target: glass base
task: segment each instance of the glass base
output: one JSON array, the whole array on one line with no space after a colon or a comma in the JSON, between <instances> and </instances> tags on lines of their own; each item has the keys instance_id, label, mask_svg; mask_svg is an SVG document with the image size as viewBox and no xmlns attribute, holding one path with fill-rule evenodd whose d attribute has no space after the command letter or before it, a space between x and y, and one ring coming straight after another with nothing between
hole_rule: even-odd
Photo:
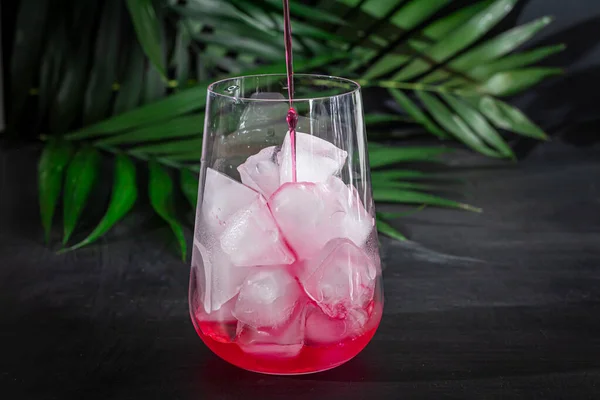
<instances>
[{"instance_id":1,"label":"glass base","mask_svg":"<svg viewBox=\"0 0 600 400\"><path fill-rule=\"evenodd\" d=\"M243 351L239 345L224 338L221 324L196 321L198 325L197 333L204 342L213 352L224 360L234 365L249 371L275 375L294 375L315 373L325 371L336 367L350 360L363 350L375 334L379 321L369 330L357 337L347 339L338 343L325 345L313 345L305 344L298 354L291 357L271 355L250 354Z\"/></svg>"}]
</instances>

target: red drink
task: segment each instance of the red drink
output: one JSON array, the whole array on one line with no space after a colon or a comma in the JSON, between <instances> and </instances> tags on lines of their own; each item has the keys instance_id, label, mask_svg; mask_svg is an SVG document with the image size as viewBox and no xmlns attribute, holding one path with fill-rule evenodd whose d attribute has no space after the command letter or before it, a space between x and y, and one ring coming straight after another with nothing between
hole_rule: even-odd
<instances>
[{"instance_id":1,"label":"red drink","mask_svg":"<svg viewBox=\"0 0 600 400\"><path fill-rule=\"evenodd\" d=\"M226 322L206 321L207 315L201 308L193 317L197 333L207 346L216 354L224 360L243 369L262 373L282 375L311 373L328 370L346 362L360 353L373 337L381 319L382 305L381 301L371 301L367 307L368 322L355 332L341 333L341 329L333 329L328 333L324 331L328 329L327 323L340 327L344 323L340 320L332 319L327 322L328 317L324 316L324 323L315 324L307 329L317 329L317 332L308 332L304 344L299 348L291 349L292 355L285 349L279 352L272 349L257 347L256 351L248 351L248 345L238 343L239 331L237 321ZM306 299L306 306L313 312L317 312L317 305L311 301ZM269 332L275 336L278 332ZM315 334L323 337L314 337Z\"/></svg>"},{"instance_id":2,"label":"red drink","mask_svg":"<svg viewBox=\"0 0 600 400\"><path fill-rule=\"evenodd\" d=\"M256 372L281 375L313 373L327 370L343 364L357 355L369 342L376 331L376 327L355 338L347 339L335 344L306 344L297 356L290 358L286 357L253 355L245 353L234 341L223 341L224 331L235 331L235 326L224 326L217 323L199 323L198 335L211 350L225 361L244 369Z\"/></svg>"}]
</instances>

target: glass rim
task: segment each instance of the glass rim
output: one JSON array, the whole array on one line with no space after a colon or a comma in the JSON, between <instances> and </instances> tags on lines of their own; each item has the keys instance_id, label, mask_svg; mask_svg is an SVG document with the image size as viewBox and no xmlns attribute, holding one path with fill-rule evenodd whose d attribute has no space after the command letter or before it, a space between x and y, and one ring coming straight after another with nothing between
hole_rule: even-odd
<instances>
[{"instance_id":1,"label":"glass rim","mask_svg":"<svg viewBox=\"0 0 600 400\"><path fill-rule=\"evenodd\" d=\"M207 89L208 93L234 100L237 100L253 102L289 102L289 98L281 99L275 99L253 98L242 96L242 97L220 93L214 90L215 86L229 81L252 78L275 77L280 77L287 80L287 75L284 73L273 73L271 74L258 74L234 76L222 79L211 83ZM329 99L351 95L360 91L361 87L359 83L350 79L331 75L297 73L293 73L293 77L304 77L324 79L345 83L351 86L351 87L335 95L323 96L293 98L293 103L310 101L315 100L322 100Z\"/></svg>"}]
</instances>

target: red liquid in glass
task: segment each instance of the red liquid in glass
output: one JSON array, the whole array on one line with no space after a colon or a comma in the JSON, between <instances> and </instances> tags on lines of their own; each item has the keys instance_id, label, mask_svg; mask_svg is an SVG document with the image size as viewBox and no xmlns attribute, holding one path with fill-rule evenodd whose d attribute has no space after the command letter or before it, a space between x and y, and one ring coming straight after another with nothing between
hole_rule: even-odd
<instances>
[{"instance_id":1,"label":"red liquid in glass","mask_svg":"<svg viewBox=\"0 0 600 400\"><path fill-rule=\"evenodd\" d=\"M196 317L195 324L198 335L212 351L226 361L241 368L256 372L281 375L313 373L327 370L343 364L354 357L363 350L373 337L380 322L382 308L376 297L372 304L370 318L360 335L342 340L336 343L321 344L306 342L298 354L291 357L253 354L245 352L235 341L236 324L225 324L217 322L201 321Z\"/></svg>"}]
</instances>

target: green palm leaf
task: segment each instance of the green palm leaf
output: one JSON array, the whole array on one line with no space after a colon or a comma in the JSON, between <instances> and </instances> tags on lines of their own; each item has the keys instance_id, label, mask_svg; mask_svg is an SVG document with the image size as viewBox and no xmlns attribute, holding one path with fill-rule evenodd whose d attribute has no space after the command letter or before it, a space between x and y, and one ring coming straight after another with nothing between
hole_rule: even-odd
<instances>
[{"instance_id":1,"label":"green palm leaf","mask_svg":"<svg viewBox=\"0 0 600 400\"><path fill-rule=\"evenodd\" d=\"M63 244L67 243L84 208L90 195L99 173L100 163L100 154L94 148L84 147L75 154L67 169L65 181L63 213L64 211L64 229Z\"/></svg>"},{"instance_id":2,"label":"green palm leaf","mask_svg":"<svg viewBox=\"0 0 600 400\"><path fill-rule=\"evenodd\" d=\"M418 58L410 63L393 77L394 80L405 80L413 78L430 70L433 66L432 62L436 63L440 63L445 61L473 43L485 34L492 28L510 12L518 0L497 0L484 10L471 17L468 21L453 31L445 38L428 47L427 52L428 60Z\"/></svg>"},{"instance_id":3,"label":"green palm leaf","mask_svg":"<svg viewBox=\"0 0 600 400\"><path fill-rule=\"evenodd\" d=\"M429 205L452 208L456 208L476 212L481 212L481 209L470 205L443 198L427 193L409 190L390 188L381 188L374 191L373 196L374 200L386 203L399 203L423 205Z\"/></svg>"},{"instance_id":4,"label":"green palm leaf","mask_svg":"<svg viewBox=\"0 0 600 400\"><path fill-rule=\"evenodd\" d=\"M486 95L503 96L519 93L550 77L562 73L558 68L530 68L514 69L513 66L521 67L561 50L564 46L556 46L514 55L509 54L553 21L547 16L492 37L470 49L475 43L511 11L518 0L497 0L476 3L431 23L418 33L410 32L400 47L397 43L389 43L379 51L369 50L363 61L374 61L364 75L365 83L390 88L390 93L399 106L415 121L440 138L448 138L448 133L473 149L489 156L512 157L512 152L493 125L498 126L499 114L465 106L466 102L481 102ZM521 134L543 136L540 129L528 120L527 133L513 121L503 118L501 128ZM372 80L396 70L391 81L376 82ZM435 93L453 101L450 111L437 97ZM421 2L424 9L440 6L442 2ZM393 14L404 13L411 7L411 2L404 4ZM379 21L380 25L390 22L391 16L387 15ZM411 99L410 92L415 92L420 104ZM420 77L419 82L412 84L405 81ZM363 10L368 2L358 4ZM402 22L394 21L396 26ZM492 68L486 68L488 62ZM387 54L394 47L394 52ZM404 25L411 24L405 20Z\"/></svg>"},{"instance_id":5,"label":"green palm leaf","mask_svg":"<svg viewBox=\"0 0 600 400\"><path fill-rule=\"evenodd\" d=\"M566 46L562 44L559 45L549 46L520 53L507 56L493 62L488 63L484 65L480 65L475 67L468 72L468 75L479 80L503 71L515 70L538 62L552 55L565 50Z\"/></svg>"},{"instance_id":6,"label":"green palm leaf","mask_svg":"<svg viewBox=\"0 0 600 400\"><path fill-rule=\"evenodd\" d=\"M71 159L73 151L73 147L71 143L65 142L59 142L52 140L45 146L39 161L38 170L38 177L39 199L41 219L44 230L46 242L49 241L52 222L56 205L60 196L64 172Z\"/></svg>"},{"instance_id":7,"label":"green palm leaf","mask_svg":"<svg viewBox=\"0 0 600 400\"><path fill-rule=\"evenodd\" d=\"M40 108L40 118L49 113L49 110L52 105L56 106L55 102L61 103L62 97L57 97L57 93L60 87L62 76L63 65L68 56L69 49L67 45L67 33L64 18L56 18L52 32L49 36L47 45L41 58L41 63L39 73L39 87L38 104ZM49 129L54 132L60 131L60 127L50 124Z\"/></svg>"},{"instance_id":8,"label":"green palm leaf","mask_svg":"<svg viewBox=\"0 0 600 400\"><path fill-rule=\"evenodd\" d=\"M95 122L104 118L108 115L110 109L113 92L112 84L116 81L118 61L119 47L121 39L120 32L122 27L121 20L122 5L114 2L105 2L104 8L100 22L99 31L94 48L95 52L93 56L93 66L90 72L89 80L85 94L83 110L83 120L85 125Z\"/></svg>"},{"instance_id":9,"label":"green palm leaf","mask_svg":"<svg viewBox=\"0 0 600 400\"><path fill-rule=\"evenodd\" d=\"M395 70L409 61L412 56L423 50L432 43L440 40L474 15L483 10L486 5L492 3L489 1L476 3L437 20L433 22L422 30L419 34L415 34L408 38L404 46L398 49L403 44L397 43L387 46L378 51L373 52L361 65L367 62L371 63L364 76L367 80L377 78ZM428 2L419 1L419 7L423 7L418 15L412 16L413 19L407 19L403 22L398 20L399 27L405 30L413 29L446 4L444 0L426 1Z\"/></svg>"},{"instance_id":10,"label":"green palm leaf","mask_svg":"<svg viewBox=\"0 0 600 400\"><path fill-rule=\"evenodd\" d=\"M562 74L563 70L559 68L528 68L526 69L516 70L500 72L492 76L486 81L479 85L478 90L496 96L507 96L519 93L544 80L550 77Z\"/></svg>"},{"instance_id":11,"label":"green palm leaf","mask_svg":"<svg viewBox=\"0 0 600 400\"><path fill-rule=\"evenodd\" d=\"M429 131L441 139L447 138L448 134L441 129L407 96L399 90L395 89L389 89L389 92L402 108L406 112L417 122L421 124Z\"/></svg>"},{"instance_id":12,"label":"green palm leaf","mask_svg":"<svg viewBox=\"0 0 600 400\"><path fill-rule=\"evenodd\" d=\"M125 46L125 52L120 56L128 61L123 69L118 78L119 82L123 82L118 86L119 90L114 101L113 114L118 115L131 110L139 105L143 88L144 74L140 72L144 69L145 57L143 52L136 40L133 40Z\"/></svg>"},{"instance_id":13,"label":"green palm leaf","mask_svg":"<svg viewBox=\"0 0 600 400\"><path fill-rule=\"evenodd\" d=\"M126 156L121 154L116 157L115 166L114 179L111 198L106 213L95 229L84 239L75 245L62 251L71 251L88 245L94 242L108 231L131 210L137 198L136 172L134 163Z\"/></svg>"},{"instance_id":14,"label":"green palm leaf","mask_svg":"<svg viewBox=\"0 0 600 400\"><path fill-rule=\"evenodd\" d=\"M375 180L371 182L374 191L385 189L401 189L421 191L441 191L445 189L436 184L432 184L416 182L394 181L383 181Z\"/></svg>"},{"instance_id":15,"label":"green palm leaf","mask_svg":"<svg viewBox=\"0 0 600 400\"><path fill-rule=\"evenodd\" d=\"M446 94L442 96L459 117L463 119L480 138L505 157L514 158L514 155L511 149L499 133L488 121L484 116L471 106L459 99L451 95Z\"/></svg>"},{"instance_id":16,"label":"green palm leaf","mask_svg":"<svg viewBox=\"0 0 600 400\"><path fill-rule=\"evenodd\" d=\"M452 113L437 97L425 92L419 92L418 96L423 103L430 111L436 121L445 129L468 146L481 153L493 157L497 157L498 153L490 148L477 136L463 119L459 115Z\"/></svg>"},{"instance_id":17,"label":"green palm leaf","mask_svg":"<svg viewBox=\"0 0 600 400\"><path fill-rule=\"evenodd\" d=\"M48 20L48 11L51 4L50 0L22 0L19 5L15 27L16 31L15 40L12 53L10 69L11 76L20 78L18 79L10 79L11 101L13 121L20 117L38 72L39 65L45 30L45 26ZM30 29L33 25L37 29Z\"/></svg>"},{"instance_id":18,"label":"green palm leaf","mask_svg":"<svg viewBox=\"0 0 600 400\"><path fill-rule=\"evenodd\" d=\"M371 172L371 178L373 182L378 181L389 182L397 179L414 180L412 179L433 180L447 180L451 179L438 174L425 172L424 171L405 169L395 169L393 170L375 170Z\"/></svg>"},{"instance_id":19,"label":"green palm leaf","mask_svg":"<svg viewBox=\"0 0 600 400\"><path fill-rule=\"evenodd\" d=\"M158 17L152 0L127 0L126 3L134 25L138 39L145 52L148 56L150 60L161 76L166 78L167 75L163 58L160 21Z\"/></svg>"},{"instance_id":20,"label":"green palm leaf","mask_svg":"<svg viewBox=\"0 0 600 400\"><path fill-rule=\"evenodd\" d=\"M320 9L319 12L315 12L315 8L305 5L298 1L290 1L290 13L292 16L304 18L307 20L319 22L326 22L341 25L345 25L348 23L337 15ZM282 2L278 0L265 0L263 1L273 7L273 9L279 12L283 10ZM248 0L243 3L249 4Z\"/></svg>"},{"instance_id":21,"label":"green palm leaf","mask_svg":"<svg viewBox=\"0 0 600 400\"><path fill-rule=\"evenodd\" d=\"M489 40L458 57L447 64L447 68L453 71L459 71L469 76L469 71L479 65L486 64L490 61L495 60L511 52L530 39L542 29L552 22L552 18L548 17L543 17L524 25L514 28ZM428 83L439 81L451 75L451 73L443 70L437 70L426 76L421 82Z\"/></svg>"},{"instance_id":22,"label":"green palm leaf","mask_svg":"<svg viewBox=\"0 0 600 400\"><path fill-rule=\"evenodd\" d=\"M448 152L451 150L440 147L418 147L409 147L397 148L393 147L369 148L369 154L370 166L375 169L378 168L392 165L401 162L440 162L439 156Z\"/></svg>"},{"instance_id":23,"label":"green palm leaf","mask_svg":"<svg viewBox=\"0 0 600 400\"><path fill-rule=\"evenodd\" d=\"M406 237L396 229L389 224L389 223L384 220L384 216L378 212L377 216L376 225L378 231L392 238L397 240L402 241L406 240Z\"/></svg>"},{"instance_id":24,"label":"green palm leaf","mask_svg":"<svg viewBox=\"0 0 600 400\"><path fill-rule=\"evenodd\" d=\"M176 76L177 86L180 88L184 88L187 86L190 75L190 46L192 39L187 29L186 29L181 22L178 27L175 46L172 57L170 61L170 66L176 69Z\"/></svg>"},{"instance_id":25,"label":"green palm leaf","mask_svg":"<svg viewBox=\"0 0 600 400\"><path fill-rule=\"evenodd\" d=\"M394 122L411 122L412 119L393 114L364 114L364 121L366 125L372 125L389 123Z\"/></svg>"},{"instance_id":26,"label":"green palm leaf","mask_svg":"<svg viewBox=\"0 0 600 400\"><path fill-rule=\"evenodd\" d=\"M547 140L547 135L536 125L525 116L521 111L502 101L489 96L479 98L473 98L469 100L499 128L509 130L527 136L541 140Z\"/></svg>"},{"instance_id":27,"label":"green palm leaf","mask_svg":"<svg viewBox=\"0 0 600 400\"><path fill-rule=\"evenodd\" d=\"M135 147L132 151L136 153L155 154L163 154L163 155L183 153L189 152L190 150L195 148L200 149L202 145L202 138L195 138L193 139L187 139L183 140L173 141L166 143L152 144Z\"/></svg>"},{"instance_id":28,"label":"green palm leaf","mask_svg":"<svg viewBox=\"0 0 600 400\"><path fill-rule=\"evenodd\" d=\"M204 121L204 113L198 115L186 116L175 118L170 121L144 127L124 133L111 136L107 138L97 140L93 143L97 145L120 145L132 143L137 143L195 136L199 136L202 132Z\"/></svg>"},{"instance_id":29,"label":"green palm leaf","mask_svg":"<svg viewBox=\"0 0 600 400\"><path fill-rule=\"evenodd\" d=\"M196 209L198 194L199 187L199 183L198 176L190 171L183 169L180 174L180 185L183 193L193 210Z\"/></svg>"},{"instance_id":30,"label":"green palm leaf","mask_svg":"<svg viewBox=\"0 0 600 400\"><path fill-rule=\"evenodd\" d=\"M187 246L182 226L176 216L174 201L174 186L171 178L166 170L156 162L152 161L149 164L149 180L148 193L152 207L170 226L176 238L181 254L183 262L185 261L187 253Z\"/></svg>"}]
</instances>

